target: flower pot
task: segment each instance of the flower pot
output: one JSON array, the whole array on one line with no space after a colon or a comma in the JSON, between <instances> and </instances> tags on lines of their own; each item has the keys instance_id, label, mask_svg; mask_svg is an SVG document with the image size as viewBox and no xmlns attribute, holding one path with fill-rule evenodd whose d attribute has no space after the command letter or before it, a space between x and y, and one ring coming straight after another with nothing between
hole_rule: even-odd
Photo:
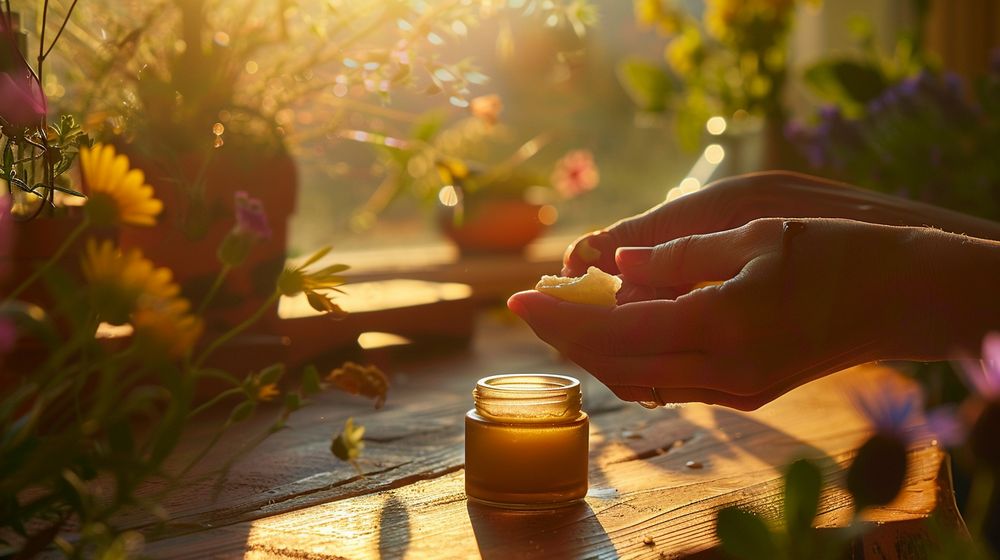
<instances>
[{"instance_id":1,"label":"flower pot","mask_svg":"<svg viewBox=\"0 0 1000 560\"><path fill-rule=\"evenodd\" d=\"M456 207L441 206L439 222L442 231L457 247L462 255L493 254L509 254L522 252L529 244L540 236L547 227L538 217L542 206L517 199L489 199L465 204L461 215L456 211Z\"/></svg>"},{"instance_id":2,"label":"flower pot","mask_svg":"<svg viewBox=\"0 0 1000 560\"><path fill-rule=\"evenodd\" d=\"M208 153L190 153L179 156L177 168L165 169L161 162L127 146L123 149L132 159L133 166L143 169L158 198L164 201L164 209L156 226L149 228L129 228L122 231L121 242L123 249L138 248L157 265L170 268L185 294L196 308L208 293L222 266L217 255L220 244L234 224L235 193L241 190L262 201L272 232L271 238L257 243L244 263L230 271L205 314L209 328L231 326L248 317L269 297L285 262L288 223L296 206L297 180L295 161L283 146L273 147L227 139L225 146ZM200 173L204 178L202 195L193 196L178 186L178 174L183 178L183 184L191 185Z\"/></svg>"},{"instance_id":3,"label":"flower pot","mask_svg":"<svg viewBox=\"0 0 1000 560\"><path fill-rule=\"evenodd\" d=\"M5 296L17 288L51 258L63 245L66 240L84 221L82 208L61 208L58 215L43 214L31 220L15 222L9 225L11 238L5 246L0 248L0 295ZM57 264L66 271L72 273L79 273L79 262L86 239L90 237L101 239L112 239L117 236L117 230L92 228L77 237L65 251ZM50 302L43 279L39 278L25 291L16 299L45 307Z\"/></svg>"}]
</instances>

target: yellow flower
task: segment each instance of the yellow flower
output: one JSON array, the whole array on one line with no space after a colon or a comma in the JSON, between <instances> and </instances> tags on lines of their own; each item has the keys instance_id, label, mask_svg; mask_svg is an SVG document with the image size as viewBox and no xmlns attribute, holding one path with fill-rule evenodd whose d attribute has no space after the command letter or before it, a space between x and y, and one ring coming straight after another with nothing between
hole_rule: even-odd
<instances>
[{"instance_id":1,"label":"yellow flower","mask_svg":"<svg viewBox=\"0 0 1000 560\"><path fill-rule=\"evenodd\" d=\"M189 313L190 305L186 299L178 297L167 299L143 298L139 302L139 306L132 316L132 322L136 330L136 337L175 359L186 355L195 345L203 333L203 323L201 319Z\"/></svg>"},{"instance_id":2,"label":"yellow flower","mask_svg":"<svg viewBox=\"0 0 1000 560\"><path fill-rule=\"evenodd\" d=\"M110 241L98 242L91 238L87 243L81 266L94 307L101 319L115 325L130 322L135 327L137 339L151 343L172 357L182 356L192 348L202 334L203 326L201 320L189 313L190 303L179 295L179 287L172 279L171 270L162 267L157 268L137 250L123 252Z\"/></svg>"},{"instance_id":3,"label":"yellow flower","mask_svg":"<svg viewBox=\"0 0 1000 560\"><path fill-rule=\"evenodd\" d=\"M113 146L109 145L96 144L91 148L85 147L80 150L80 162L82 178L89 197L87 205L88 216L95 225L113 225L121 223L134 225L149 226L155 225L157 215L162 211L163 205L161 201L153 197L153 188L145 183L145 177L142 171L137 169L130 169L128 157L121 155L117 155Z\"/></svg>"},{"instance_id":4,"label":"yellow flower","mask_svg":"<svg viewBox=\"0 0 1000 560\"><path fill-rule=\"evenodd\" d=\"M257 400L266 402L271 400L280 394L276 383L268 383L260 386L257 392Z\"/></svg>"},{"instance_id":5,"label":"yellow flower","mask_svg":"<svg viewBox=\"0 0 1000 560\"><path fill-rule=\"evenodd\" d=\"M345 283L345 279L337 274L348 269L347 265L337 264L331 265L315 271L306 271L305 268L318 261L331 251L331 247L325 247L315 253L299 266L285 269L279 277L277 284L278 289L281 294L288 297L294 297L301 293L306 293L308 302L315 310L329 314L334 318L341 318L346 315L345 311L332 301L329 291L339 291L336 287Z\"/></svg>"},{"instance_id":6,"label":"yellow flower","mask_svg":"<svg viewBox=\"0 0 1000 560\"><path fill-rule=\"evenodd\" d=\"M179 292L179 288L172 280L172 272L166 268L157 268L136 249L124 253L109 240L98 242L91 238L87 242L81 267L93 300L95 308L103 320L113 324L120 324L126 322L130 313L135 309L140 297L148 299L173 299Z\"/></svg>"},{"instance_id":7,"label":"yellow flower","mask_svg":"<svg viewBox=\"0 0 1000 560\"><path fill-rule=\"evenodd\" d=\"M668 64L678 76L683 77L692 73L704 57L702 37L696 28L689 27L671 41L666 47L665 56Z\"/></svg>"}]
</instances>

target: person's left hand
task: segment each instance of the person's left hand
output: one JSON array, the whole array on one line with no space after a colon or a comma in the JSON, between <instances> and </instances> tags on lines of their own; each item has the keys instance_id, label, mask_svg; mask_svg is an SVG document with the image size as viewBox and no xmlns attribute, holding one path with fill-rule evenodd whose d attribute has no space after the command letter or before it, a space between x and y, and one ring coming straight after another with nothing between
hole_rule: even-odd
<instances>
[{"instance_id":1,"label":"person's left hand","mask_svg":"<svg viewBox=\"0 0 1000 560\"><path fill-rule=\"evenodd\" d=\"M925 236L948 235L925 228L892 227L837 219L793 219L788 233L782 233L786 220L768 217L728 231L679 238L652 248L620 248L616 258L628 293L658 293L707 281L725 281L673 298L636 301L609 308L568 303L531 290L513 295L507 305L533 328L538 336L594 375L624 400L717 403L749 411L806 382L844 368L877 359L916 358L926 317L921 311L925 255L932 245L920 242Z\"/></svg>"}]
</instances>

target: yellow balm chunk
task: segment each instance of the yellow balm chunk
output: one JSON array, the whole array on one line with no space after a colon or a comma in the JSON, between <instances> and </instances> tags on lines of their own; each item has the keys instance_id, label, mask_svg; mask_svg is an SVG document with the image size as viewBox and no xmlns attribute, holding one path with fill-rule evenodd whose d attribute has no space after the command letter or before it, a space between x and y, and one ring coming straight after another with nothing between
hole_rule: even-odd
<instances>
[{"instance_id":1,"label":"yellow balm chunk","mask_svg":"<svg viewBox=\"0 0 1000 560\"><path fill-rule=\"evenodd\" d=\"M543 276L534 288L538 291L565 301L575 303L612 307L616 305L616 294L622 284L621 279L592 266L582 277Z\"/></svg>"}]
</instances>

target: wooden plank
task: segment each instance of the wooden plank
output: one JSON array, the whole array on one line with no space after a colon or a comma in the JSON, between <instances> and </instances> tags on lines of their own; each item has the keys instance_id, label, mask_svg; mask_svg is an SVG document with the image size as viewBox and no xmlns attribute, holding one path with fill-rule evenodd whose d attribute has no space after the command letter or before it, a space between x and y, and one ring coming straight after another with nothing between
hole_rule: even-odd
<instances>
[{"instance_id":1,"label":"wooden plank","mask_svg":"<svg viewBox=\"0 0 1000 560\"><path fill-rule=\"evenodd\" d=\"M462 416L444 404L436 417L442 428L437 445L429 438L409 448L411 462L420 463L420 475L398 478L388 487L379 488L381 474L349 492L333 489L293 496L273 511L263 507L254 512L256 519L152 542L146 552L162 558L222 557L366 558L371 557L414 558L499 558L612 557L659 558L701 552L715 546L714 520L717 509L738 502L772 517L778 516L782 466L795 457L807 456L819 461L828 480L836 482L869 428L847 402L846 390L873 390L877 385L892 384L899 390L912 390L892 370L870 366L839 373L789 394L752 414L703 405L646 411L633 405L606 409L593 416L591 442L591 495L583 505L554 512L532 513L498 511L467 504L464 495L460 445L448 418ZM938 474L944 454L914 426L919 443L913 452L906 491L890 506L871 512L869 519L887 529L912 526L938 508ZM846 494L834 486L824 491L817 523L821 527L843 526L851 514ZM699 461L701 469L685 468L687 461Z\"/></svg>"}]
</instances>

